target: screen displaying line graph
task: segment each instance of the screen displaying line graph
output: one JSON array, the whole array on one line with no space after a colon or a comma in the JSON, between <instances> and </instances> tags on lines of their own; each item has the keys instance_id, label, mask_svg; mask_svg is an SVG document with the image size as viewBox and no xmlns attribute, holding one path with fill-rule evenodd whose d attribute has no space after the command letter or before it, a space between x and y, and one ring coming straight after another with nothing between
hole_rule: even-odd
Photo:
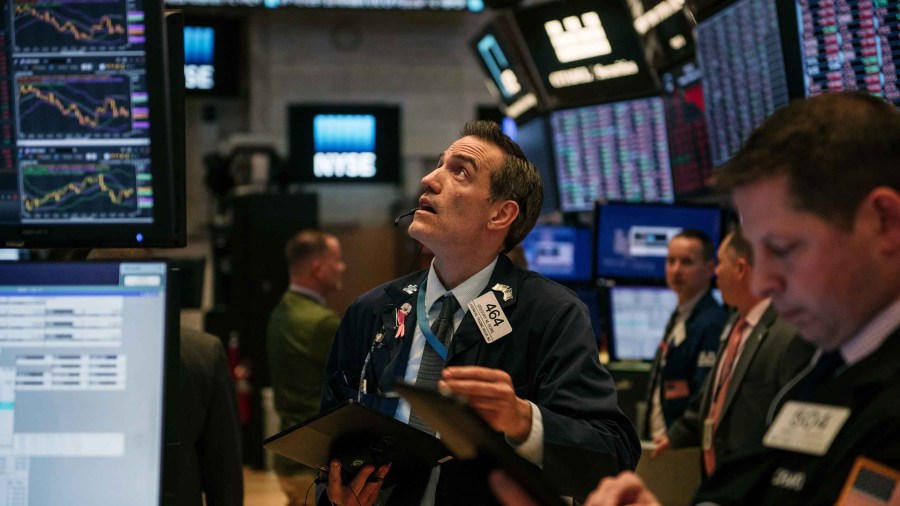
<instances>
[{"instance_id":1,"label":"screen displaying line graph","mask_svg":"<svg viewBox=\"0 0 900 506\"><path fill-rule=\"evenodd\" d=\"M130 10L126 2L120 0L106 1L61 0L53 1L15 0L13 8L14 51L28 52L58 50L103 51L137 49L134 45L143 43L143 16Z\"/></svg>"},{"instance_id":2,"label":"screen displaying line graph","mask_svg":"<svg viewBox=\"0 0 900 506\"><path fill-rule=\"evenodd\" d=\"M17 101L19 116L19 134L23 139L90 137L126 137L133 129L133 113L129 79L124 76L24 76L17 79Z\"/></svg>"},{"instance_id":3,"label":"screen displaying line graph","mask_svg":"<svg viewBox=\"0 0 900 506\"><path fill-rule=\"evenodd\" d=\"M152 207L153 195L150 174L146 172L147 162L146 153L141 150L130 152L121 150L95 151L75 151L66 149L36 154L21 162L20 169L22 176L22 209L24 217L32 219L50 220L63 218L69 221L87 220L100 221L127 218L149 218Z\"/></svg>"}]
</instances>

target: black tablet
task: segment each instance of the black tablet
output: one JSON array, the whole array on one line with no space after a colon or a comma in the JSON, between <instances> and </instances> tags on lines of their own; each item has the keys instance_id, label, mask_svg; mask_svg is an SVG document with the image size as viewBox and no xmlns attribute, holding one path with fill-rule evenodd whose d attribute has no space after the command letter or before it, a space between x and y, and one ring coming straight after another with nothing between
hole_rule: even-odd
<instances>
[{"instance_id":1,"label":"black tablet","mask_svg":"<svg viewBox=\"0 0 900 506\"><path fill-rule=\"evenodd\" d=\"M464 400L429 389L424 389L411 384L399 381L394 384L395 390L408 401L412 408L426 423L440 434L441 439L454 456L461 460L477 459L490 468L501 468L540 504L550 506L563 505L560 495L550 483L546 480L537 466L518 455L506 441L503 435L495 431L470 408Z\"/></svg>"},{"instance_id":2,"label":"black tablet","mask_svg":"<svg viewBox=\"0 0 900 506\"><path fill-rule=\"evenodd\" d=\"M398 468L426 466L433 467L453 457L440 440L432 435L410 426L380 412L352 401L347 401L334 409L318 415L264 440L262 445L269 450L317 470L328 472L330 459L336 458L342 462L342 469L351 473L368 464L378 465L392 463L392 476Z\"/></svg>"}]
</instances>

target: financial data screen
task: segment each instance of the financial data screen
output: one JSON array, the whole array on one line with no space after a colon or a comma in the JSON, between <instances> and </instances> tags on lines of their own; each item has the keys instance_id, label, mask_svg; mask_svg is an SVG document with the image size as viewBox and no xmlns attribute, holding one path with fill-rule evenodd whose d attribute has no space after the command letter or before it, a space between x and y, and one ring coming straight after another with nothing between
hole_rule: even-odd
<instances>
[{"instance_id":1,"label":"financial data screen","mask_svg":"<svg viewBox=\"0 0 900 506\"><path fill-rule=\"evenodd\" d=\"M164 122L166 118L150 116L145 25L143 0L84 1L74 0L43 2L18 0L3 2L0 30L0 209L0 224L32 225L90 223L126 224L152 223L154 215L154 184L151 166L150 122Z\"/></svg>"},{"instance_id":2,"label":"financial data screen","mask_svg":"<svg viewBox=\"0 0 900 506\"><path fill-rule=\"evenodd\" d=\"M159 505L166 308L166 265L162 263L1 263L0 268L0 495L0 503L10 506L62 505L87 506L119 504L154 506Z\"/></svg>"},{"instance_id":3,"label":"financial data screen","mask_svg":"<svg viewBox=\"0 0 900 506\"><path fill-rule=\"evenodd\" d=\"M709 136L704 115L705 107L701 79L702 71L695 63L690 62L662 75L663 86L665 91L663 98L665 103L671 164L675 195L680 196L694 194L706 189L714 169L710 155Z\"/></svg>"},{"instance_id":4,"label":"financial data screen","mask_svg":"<svg viewBox=\"0 0 900 506\"><path fill-rule=\"evenodd\" d=\"M610 314L612 353L617 360L653 360L669 318L678 303L676 294L666 287L617 286L610 288Z\"/></svg>"},{"instance_id":5,"label":"financial data screen","mask_svg":"<svg viewBox=\"0 0 900 506\"><path fill-rule=\"evenodd\" d=\"M663 100L658 97L557 111L551 114L551 127L556 165L560 206L563 211L590 211L598 199L617 201L646 202L670 202L674 201Z\"/></svg>"},{"instance_id":6,"label":"financial data screen","mask_svg":"<svg viewBox=\"0 0 900 506\"><path fill-rule=\"evenodd\" d=\"M898 77L897 66L900 61L900 2L880 0L857 1L837 0L820 1L809 0L796 0L796 8L805 90L807 96L813 96L824 92L844 90L859 90L883 97L900 106L900 91L897 86Z\"/></svg>"},{"instance_id":7,"label":"financial data screen","mask_svg":"<svg viewBox=\"0 0 900 506\"><path fill-rule=\"evenodd\" d=\"M677 296L669 287L655 286L639 286L620 285L609 288L610 325L612 355L615 360L653 360L669 319L678 303ZM712 297L722 305L722 295L718 289L712 289Z\"/></svg>"},{"instance_id":8,"label":"financial data screen","mask_svg":"<svg viewBox=\"0 0 900 506\"><path fill-rule=\"evenodd\" d=\"M789 101L788 86L785 71L784 57L775 0L738 0L697 25L697 57L703 72L703 88L713 165L720 166L737 151L748 134L766 118Z\"/></svg>"}]
</instances>

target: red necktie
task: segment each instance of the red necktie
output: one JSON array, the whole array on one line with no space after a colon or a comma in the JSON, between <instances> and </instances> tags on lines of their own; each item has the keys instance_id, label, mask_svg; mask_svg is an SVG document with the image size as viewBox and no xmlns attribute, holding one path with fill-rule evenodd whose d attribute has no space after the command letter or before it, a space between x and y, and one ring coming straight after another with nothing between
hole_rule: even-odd
<instances>
[{"instance_id":1,"label":"red necktie","mask_svg":"<svg viewBox=\"0 0 900 506\"><path fill-rule=\"evenodd\" d=\"M711 475L715 469L714 436L727 394L735 363L736 357L740 348L743 332L747 325L746 320L741 319L734 326L729 336L722 360L721 373L714 385L713 396L706 422L712 425L709 443L704 449L704 465L707 476Z\"/></svg>"}]
</instances>

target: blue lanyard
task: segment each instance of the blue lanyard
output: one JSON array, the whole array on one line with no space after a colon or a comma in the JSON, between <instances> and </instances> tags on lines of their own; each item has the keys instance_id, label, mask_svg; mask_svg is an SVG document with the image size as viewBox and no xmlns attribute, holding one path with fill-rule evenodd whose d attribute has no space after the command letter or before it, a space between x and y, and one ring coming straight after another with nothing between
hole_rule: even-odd
<instances>
[{"instance_id":1,"label":"blue lanyard","mask_svg":"<svg viewBox=\"0 0 900 506\"><path fill-rule=\"evenodd\" d=\"M427 277L420 287L417 299L417 323L427 342L440 357L446 362L448 357L448 350L446 346L439 341L430 328L425 307L425 294L427 281Z\"/></svg>"}]
</instances>

